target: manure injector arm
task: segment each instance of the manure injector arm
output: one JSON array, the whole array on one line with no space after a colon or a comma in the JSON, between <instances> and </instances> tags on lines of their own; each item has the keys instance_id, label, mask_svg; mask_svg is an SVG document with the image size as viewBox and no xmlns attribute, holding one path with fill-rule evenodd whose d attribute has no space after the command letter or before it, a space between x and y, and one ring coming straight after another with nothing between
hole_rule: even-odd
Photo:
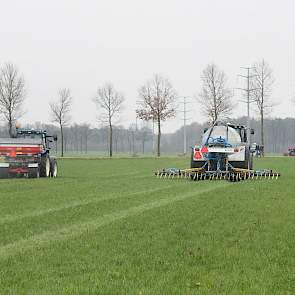
<instances>
[{"instance_id":1,"label":"manure injector arm","mask_svg":"<svg viewBox=\"0 0 295 295\"><path fill-rule=\"evenodd\" d=\"M277 179L280 175L280 173L267 169L257 170L253 170L253 151L256 151L250 145L247 135L248 128L241 125L235 125L228 123L219 123L216 121L209 129L205 129L201 141L201 145L196 145L192 147L191 162L190 169L166 168L155 172L155 175L161 178L188 178L192 180L211 180L224 179L233 182L250 179Z\"/></svg>"},{"instance_id":2,"label":"manure injector arm","mask_svg":"<svg viewBox=\"0 0 295 295\"><path fill-rule=\"evenodd\" d=\"M270 170L266 169L260 170L252 170L236 168L232 168L231 170L225 171L207 171L203 168L191 168L187 169L169 168L165 168L155 172L155 175L160 178L176 178L178 179L183 178L187 178L195 181L204 180L227 180L231 182L235 182L248 179L252 180L263 179L277 179L280 177L280 173Z\"/></svg>"}]
</instances>

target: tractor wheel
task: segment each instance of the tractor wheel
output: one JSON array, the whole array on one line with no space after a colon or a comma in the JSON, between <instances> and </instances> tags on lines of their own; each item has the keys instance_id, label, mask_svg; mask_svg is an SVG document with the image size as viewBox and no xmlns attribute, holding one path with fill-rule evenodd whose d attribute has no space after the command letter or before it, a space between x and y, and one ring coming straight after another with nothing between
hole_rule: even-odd
<instances>
[{"instance_id":1,"label":"tractor wheel","mask_svg":"<svg viewBox=\"0 0 295 295\"><path fill-rule=\"evenodd\" d=\"M237 177L234 173L230 173L228 179L229 182L236 182L237 181Z\"/></svg>"},{"instance_id":2,"label":"tractor wheel","mask_svg":"<svg viewBox=\"0 0 295 295\"><path fill-rule=\"evenodd\" d=\"M57 177L58 173L58 169L57 162L55 158L51 158L50 161L50 177L55 177L53 178Z\"/></svg>"},{"instance_id":3,"label":"tractor wheel","mask_svg":"<svg viewBox=\"0 0 295 295\"><path fill-rule=\"evenodd\" d=\"M191 167L189 168L202 168L205 164L207 162L203 161L194 161L192 158L191 163Z\"/></svg>"},{"instance_id":4,"label":"tractor wheel","mask_svg":"<svg viewBox=\"0 0 295 295\"><path fill-rule=\"evenodd\" d=\"M50 175L50 159L48 155L47 154L41 157L40 170L40 177L49 177Z\"/></svg>"},{"instance_id":5,"label":"tractor wheel","mask_svg":"<svg viewBox=\"0 0 295 295\"><path fill-rule=\"evenodd\" d=\"M28 174L28 178L39 178L40 176L40 172L39 168L29 168Z\"/></svg>"},{"instance_id":6,"label":"tractor wheel","mask_svg":"<svg viewBox=\"0 0 295 295\"><path fill-rule=\"evenodd\" d=\"M9 177L8 168L0 168L0 179L4 179Z\"/></svg>"}]
</instances>

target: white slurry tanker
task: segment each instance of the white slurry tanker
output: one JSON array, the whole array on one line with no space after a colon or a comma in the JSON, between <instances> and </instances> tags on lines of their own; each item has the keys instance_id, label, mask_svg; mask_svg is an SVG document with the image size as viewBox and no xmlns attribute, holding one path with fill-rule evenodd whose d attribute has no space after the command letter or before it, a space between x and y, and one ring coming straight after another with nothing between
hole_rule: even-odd
<instances>
[{"instance_id":1,"label":"white slurry tanker","mask_svg":"<svg viewBox=\"0 0 295 295\"><path fill-rule=\"evenodd\" d=\"M253 154L255 151L255 147L250 145L250 141L247 137L247 134L254 134L254 130L247 130L245 126L226 123L215 123L213 126L205 130L201 140L201 143L196 145L192 148L191 161L191 166L189 169L167 168L154 172L159 177L167 177L172 178L176 177L180 178L182 177L189 178L193 180L220 179L225 179L233 182L247 179L268 178L278 178L281 174L268 169L258 170L253 170Z\"/></svg>"}]
</instances>

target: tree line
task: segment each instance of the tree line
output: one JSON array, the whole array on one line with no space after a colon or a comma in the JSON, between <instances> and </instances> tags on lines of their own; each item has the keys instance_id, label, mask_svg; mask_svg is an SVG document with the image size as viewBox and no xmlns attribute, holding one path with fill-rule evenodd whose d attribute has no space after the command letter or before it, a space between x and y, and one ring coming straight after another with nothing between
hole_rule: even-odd
<instances>
[{"instance_id":1,"label":"tree line","mask_svg":"<svg viewBox=\"0 0 295 295\"><path fill-rule=\"evenodd\" d=\"M85 123L79 124L74 123L64 127L64 151L67 155L80 154L89 155L93 154L106 156L109 155L109 130L107 126L102 126L98 128L91 128L89 124ZM138 123L138 125L132 124L127 127L116 125L113 126L113 152L116 154L133 156L148 155L157 155L157 136L152 128L152 124ZM295 126L295 118L277 119L270 119L266 118L264 123L265 133L265 145L267 153L281 153L286 152L288 147L295 145L295 136L294 132ZM172 133L166 133L162 134L161 147L161 152L165 154L174 154L183 155L183 126ZM190 153L190 147L194 146L196 143L200 144L200 140L204 130L207 126L207 123L201 124L195 122L186 126L187 140L187 152ZM59 127L53 124L43 124L38 122L33 124L29 124L23 127L27 128L42 129L47 130L48 134L59 134ZM251 141L259 144L260 136L260 120L251 119L251 127L256 131ZM61 139L52 145L52 152L61 154ZM232 119L228 119L230 122L238 124L246 124L247 117ZM0 137L5 137L9 135L6 125L0 128Z\"/></svg>"},{"instance_id":2,"label":"tree line","mask_svg":"<svg viewBox=\"0 0 295 295\"><path fill-rule=\"evenodd\" d=\"M152 131L147 126L151 123L156 126L157 141L153 138L153 146L158 157L161 153L161 148L165 147L166 136L161 144L162 135L161 128L162 122L175 116L177 93L170 81L166 77L155 75L138 88L138 95L136 117L143 122L144 130L135 128L138 133L134 136L132 129L114 125L115 120L119 118L124 102L124 95L110 83L98 87L96 94L92 100L98 111L98 119L104 128L95 128L101 131L101 135L108 149L108 154L112 158L114 148L121 134L125 132L136 137L143 132L148 139ZM208 64L201 74L202 89L196 97L209 124L213 124L218 120L223 120L231 116L236 104L233 98L233 88L229 88L226 74L216 64ZM12 136L14 123L22 116L22 108L26 94L25 81L15 65L8 63L0 68L0 109L2 117L7 124L9 136ZM252 64L250 86L251 101L256 107L260 116L259 130L261 134L259 138L255 135L258 143L262 145L268 144L269 140L265 135L265 118L273 106L271 95L274 79L272 69L264 59ZM87 123L82 126L75 124L70 125L71 121L71 108L73 100L70 89L64 88L58 91L56 100L52 101L49 106L52 122L58 125L60 137L60 148L62 157L69 144L69 139L74 137L65 135L70 131L72 135L78 130L84 130L84 137L92 130ZM88 138L84 138L81 144L88 151ZM135 146L127 135L129 147ZM116 145L116 151L120 149ZM139 141L134 138L133 142ZM265 146L266 152L269 147ZM277 150L277 147L272 149Z\"/></svg>"}]
</instances>

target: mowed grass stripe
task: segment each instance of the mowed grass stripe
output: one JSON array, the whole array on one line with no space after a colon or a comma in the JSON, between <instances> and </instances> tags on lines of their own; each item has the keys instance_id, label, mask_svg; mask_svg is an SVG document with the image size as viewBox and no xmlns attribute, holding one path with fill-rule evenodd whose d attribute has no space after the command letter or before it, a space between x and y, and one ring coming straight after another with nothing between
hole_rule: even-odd
<instances>
[{"instance_id":1,"label":"mowed grass stripe","mask_svg":"<svg viewBox=\"0 0 295 295\"><path fill-rule=\"evenodd\" d=\"M30 189L32 196L35 192L40 194L40 186L46 186L50 185L54 186L53 190L57 191L68 183L72 183L75 178L73 177L60 177L55 180L49 178L33 179L27 180L29 179L9 179L11 180L4 179L0 179L1 191L0 196L0 200L2 201L8 198L13 198L18 195L23 196L25 189ZM110 177L105 175L97 175L97 181L107 181L111 183L115 180L125 178L129 179L132 175L132 179L139 178L143 178L147 175L139 175L138 172L133 172L131 173L123 173L125 174L120 173L114 174ZM77 185L81 186L89 184L89 176L81 177L77 180ZM14 182L14 191L11 191L11 182ZM46 191L44 191L44 195L46 195Z\"/></svg>"},{"instance_id":2,"label":"mowed grass stripe","mask_svg":"<svg viewBox=\"0 0 295 295\"><path fill-rule=\"evenodd\" d=\"M1 190L0 195L5 196L1 199L0 214L0 224L4 222L12 216L30 215L31 212L41 211L45 211L49 208L59 208L73 202L79 202L91 198L92 198L117 194L130 194L130 190L147 191L151 190L149 183L145 183L147 176L141 176L137 177L132 177L132 183L123 177L113 178L109 181L98 178L96 183L91 177L87 182L76 182L72 180L68 184L63 177L56 180L45 181L41 178L39 182L29 180L25 180L31 183L24 183L21 192L16 191L15 193L3 194ZM163 183L157 188L167 187L167 183ZM32 190L31 185L35 185L38 189ZM171 182L171 186L175 185ZM100 186L101 183L103 187Z\"/></svg>"},{"instance_id":3,"label":"mowed grass stripe","mask_svg":"<svg viewBox=\"0 0 295 295\"><path fill-rule=\"evenodd\" d=\"M96 229L121 219L127 218L131 216L137 215L146 211L168 205L175 202L223 188L227 187L230 183L219 183L221 184L214 187L201 189L201 190L188 193L179 194L173 197L169 197L158 200L157 201L149 202L123 210L104 215L92 220L63 227L57 230L52 231L48 231L38 235L35 235L27 239L22 239L4 246L0 247L0 258L4 259L19 253L36 247L40 247L54 241L67 239Z\"/></svg>"},{"instance_id":4,"label":"mowed grass stripe","mask_svg":"<svg viewBox=\"0 0 295 295\"><path fill-rule=\"evenodd\" d=\"M180 182L174 183L169 181L167 182L155 179L153 183L157 185L141 186L141 192L138 194L133 194L134 190L132 185L127 186L128 193L125 192L125 197L119 197L123 194L117 190L111 194L105 193L103 189L98 193L94 194L87 192L82 196L79 196L78 202L83 200L83 203L76 206L68 206L59 210L49 212L37 215L30 216L4 223L0 227L0 247L22 239L27 239L31 236L40 234L46 231L53 231L68 225L87 221L97 217L117 211L128 209L130 207L137 206L150 201L154 201L169 196L174 196L184 191L188 192L197 190L201 188L202 184L196 185L191 182ZM71 197L61 195L57 198L65 199L69 202L62 201L61 204L57 203L57 206L62 207L69 205L73 202ZM90 199L94 199L95 195L97 200L103 198L103 200L95 202L96 201L85 203ZM151 187L159 189L150 193ZM41 209L36 205L35 212ZM28 213L25 209L20 215ZM126 186L124 187L117 187L123 191ZM54 208L48 204L48 209ZM19 207L26 205L23 203ZM169 187L166 186L169 182ZM116 199L114 196L118 196Z\"/></svg>"},{"instance_id":5,"label":"mowed grass stripe","mask_svg":"<svg viewBox=\"0 0 295 295\"><path fill-rule=\"evenodd\" d=\"M27 239L31 236L40 234L43 232L57 230L67 225L81 222L85 222L94 218L117 211L123 210L133 206L137 206L147 202L159 199L171 195L173 196L182 191L185 190L185 186L181 185L176 190L174 187L152 192L145 192L145 188L140 194L130 194L122 198L118 197L121 195L119 192L108 195L101 194L96 196L98 201L102 197L105 199L97 202L90 202L87 204L83 204L66 208L36 216L31 216L3 224L0 228L0 247L22 239ZM91 199L89 193L87 194L80 200L85 201ZM195 186L191 186L190 189L195 189ZM113 198L116 194L117 198Z\"/></svg>"},{"instance_id":6,"label":"mowed grass stripe","mask_svg":"<svg viewBox=\"0 0 295 295\"><path fill-rule=\"evenodd\" d=\"M120 194L116 193L116 194L99 197L97 195L87 196L87 199L81 200L74 200L73 202L66 204L62 206L54 207L46 209L36 210L23 213L25 214L8 215L0 218L0 225L22 219L31 217L35 217L50 213L72 208L74 207L86 205L93 204L109 200L120 199L133 196L158 192L169 189L173 187L173 185L169 185L164 187L151 189L146 189L138 191L127 193Z\"/></svg>"}]
</instances>

